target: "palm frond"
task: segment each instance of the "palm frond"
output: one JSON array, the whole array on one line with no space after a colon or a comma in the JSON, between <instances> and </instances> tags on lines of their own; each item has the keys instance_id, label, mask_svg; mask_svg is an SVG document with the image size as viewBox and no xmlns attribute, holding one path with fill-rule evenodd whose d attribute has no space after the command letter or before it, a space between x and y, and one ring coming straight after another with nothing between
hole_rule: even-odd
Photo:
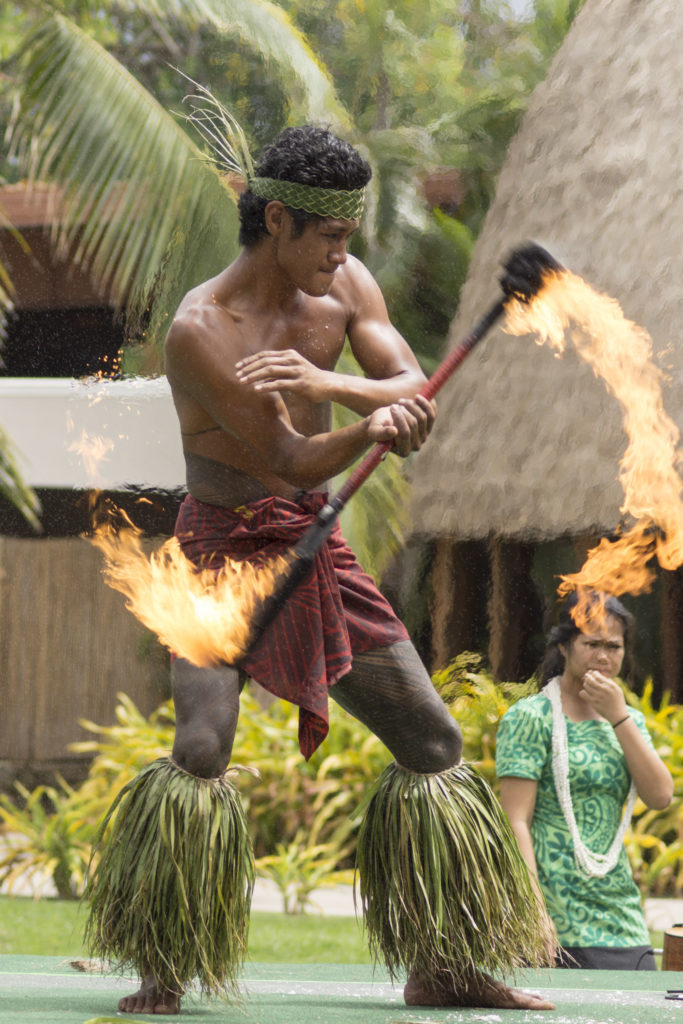
<instances>
[{"instance_id":1,"label":"palm frond","mask_svg":"<svg viewBox=\"0 0 683 1024\"><path fill-rule=\"evenodd\" d=\"M41 508L39 500L32 489L23 480L13 450L10 440L4 431L0 427L0 494L11 502L38 533L42 529L39 519Z\"/></svg>"},{"instance_id":2,"label":"palm frond","mask_svg":"<svg viewBox=\"0 0 683 1024\"><path fill-rule=\"evenodd\" d=\"M56 234L63 249L69 249L127 309L130 324L135 329L152 299L152 322L147 324L146 340L159 341L182 295L193 285L215 274L237 254L237 217L235 195L182 126L166 112L119 62L70 20L56 13L44 18L25 40L11 67L18 95L10 137L24 173L32 179L43 178L59 183L65 191ZM161 3L139 3L140 11L195 26L208 25L213 31L239 37L270 61L284 80L299 83L307 116L345 125L349 120L331 84L302 37L283 12L272 4L250 0L171 0ZM205 120L203 128L215 133Z\"/></svg>"},{"instance_id":3,"label":"palm frond","mask_svg":"<svg viewBox=\"0 0 683 1024\"><path fill-rule=\"evenodd\" d=\"M301 93L299 104L302 116L309 120L329 123L337 130L349 130L350 118L345 108L337 96L331 80L306 41L284 10L268 0L135 0L142 13L150 12L166 20L175 19L179 22L206 26L220 35L238 39L261 57L282 81L287 90Z\"/></svg>"},{"instance_id":4,"label":"palm frond","mask_svg":"<svg viewBox=\"0 0 683 1024\"><path fill-rule=\"evenodd\" d=\"M9 271L0 254L0 348L6 337L7 323L8 317L14 307L13 299L14 289L10 276Z\"/></svg>"},{"instance_id":5,"label":"palm frond","mask_svg":"<svg viewBox=\"0 0 683 1024\"><path fill-rule=\"evenodd\" d=\"M57 181L65 192L56 233L63 247L75 245L75 259L90 266L97 280L108 287L133 318L144 311L151 292L155 289L157 322L162 326L188 288L216 272L236 255L237 214L234 194L182 127L170 116L119 62L69 20L56 13L44 19L26 39L11 69L21 94L11 133L12 143L29 178Z\"/></svg>"},{"instance_id":6,"label":"palm frond","mask_svg":"<svg viewBox=\"0 0 683 1024\"><path fill-rule=\"evenodd\" d=\"M6 263L2 250L0 248L0 348L5 339L8 315L13 311L14 305L15 288L11 278L10 271ZM11 221L0 203L0 228L11 236L24 253L30 254L30 248L25 238Z\"/></svg>"}]
</instances>

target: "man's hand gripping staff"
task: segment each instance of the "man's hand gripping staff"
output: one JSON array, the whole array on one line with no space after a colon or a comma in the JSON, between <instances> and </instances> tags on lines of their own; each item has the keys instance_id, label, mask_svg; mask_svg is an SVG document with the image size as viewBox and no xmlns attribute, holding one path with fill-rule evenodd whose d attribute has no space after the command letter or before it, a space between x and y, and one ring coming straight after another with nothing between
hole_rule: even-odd
<instances>
[{"instance_id":1,"label":"man's hand gripping staff","mask_svg":"<svg viewBox=\"0 0 683 1024\"><path fill-rule=\"evenodd\" d=\"M310 570L316 555L321 549L333 528L339 514L350 499L393 447L393 441L375 444L340 488L319 511L313 524L292 550L289 568L282 573L273 592L263 603L255 615L247 648L249 650L274 618L284 603ZM478 321L470 333L442 362L418 394L430 402L472 350L486 335L503 314L510 299L530 302L543 285L547 275L563 268L543 247L530 242L512 252L503 266L504 272L500 279L503 294Z\"/></svg>"}]
</instances>

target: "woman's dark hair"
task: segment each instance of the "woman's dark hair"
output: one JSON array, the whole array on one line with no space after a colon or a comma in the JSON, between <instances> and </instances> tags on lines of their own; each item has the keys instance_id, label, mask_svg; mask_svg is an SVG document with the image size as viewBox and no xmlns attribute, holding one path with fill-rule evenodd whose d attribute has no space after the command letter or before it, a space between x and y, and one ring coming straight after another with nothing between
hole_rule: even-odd
<instances>
[{"instance_id":1,"label":"woman's dark hair","mask_svg":"<svg viewBox=\"0 0 683 1024\"><path fill-rule=\"evenodd\" d=\"M573 613L579 603L579 593L573 592L565 600L561 606L557 625L552 627L547 637L545 653L540 672L542 686L551 679L562 674L565 666L565 657L559 649L559 645L567 645L582 631L574 620ZM623 628L625 655L625 663L629 670L626 675L630 675L630 643L635 621L633 616L618 599L610 595L593 592L587 595L589 607L602 608L605 614L615 618L621 622ZM582 602L586 599L586 595L581 595Z\"/></svg>"},{"instance_id":2,"label":"woman's dark hair","mask_svg":"<svg viewBox=\"0 0 683 1024\"><path fill-rule=\"evenodd\" d=\"M265 148L255 169L256 176L280 179L318 187L352 191L365 186L372 176L371 167L351 145L340 139L327 129L312 125L285 128L270 145ZM239 243L244 246L252 245L267 235L264 213L268 200L255 195L248 189L240 197L238 208L240 219ZM295 233L301 234L308 222L325 219L317 215L286 207L295 221Z\"/></svg>"}]
</instances>

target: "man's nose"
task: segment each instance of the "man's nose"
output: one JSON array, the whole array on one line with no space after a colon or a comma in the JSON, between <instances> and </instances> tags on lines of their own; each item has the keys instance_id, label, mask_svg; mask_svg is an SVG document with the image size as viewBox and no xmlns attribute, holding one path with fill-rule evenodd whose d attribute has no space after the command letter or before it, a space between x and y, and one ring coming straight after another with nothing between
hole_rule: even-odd
<instances>
[{"instance_id":1,"label":"man's nose","mask_svg":"<svg viewBox=\"0 0 683 1024\"><path fill-rule=\"evenodd\" d=\"M341 243L340 245L331 250L329 255L330 261L338 265L344 265L347 259L347 253L345 244Z\"/></svg>"}]
</instances>

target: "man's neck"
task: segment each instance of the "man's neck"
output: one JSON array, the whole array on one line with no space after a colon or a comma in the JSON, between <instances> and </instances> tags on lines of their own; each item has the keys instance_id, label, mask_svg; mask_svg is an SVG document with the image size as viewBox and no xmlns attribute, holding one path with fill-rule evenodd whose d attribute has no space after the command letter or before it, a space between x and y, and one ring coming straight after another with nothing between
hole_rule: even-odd
<instances>
[{"instance_id":1,"label":"man's neck","mask_svg":"<svg viewBox=\"0 0 683 1024\"><path fill-rule=\"evenodd\" d=\"M231 306L245 304L251 312L275 312L285 310L300 301L302 293L289 277L283 273L274 256L272 243L269 239L242 250L235 260L216 279L215 300Z\"/></svg>"}]
</instances>

